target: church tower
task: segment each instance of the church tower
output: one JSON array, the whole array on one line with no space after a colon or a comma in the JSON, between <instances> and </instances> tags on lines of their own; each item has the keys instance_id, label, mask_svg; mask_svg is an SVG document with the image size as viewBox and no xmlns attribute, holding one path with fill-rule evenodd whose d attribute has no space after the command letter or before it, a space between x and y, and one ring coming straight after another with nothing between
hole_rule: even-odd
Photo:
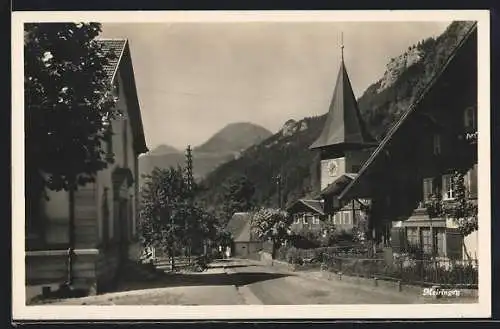
<instances>
[{"instance_id":1,"label":"church tower","mask_svg":"<svg viewBox=\"0 0 500 329\"><path fill-rule=\"evenodd\" d=\"M328 114L322 131L318 138L309 148L320 151L321 165L321 190L324 198L326 193L329 199L340 193L344 186L354 177L370 154L372 148L377 145L376 141L368 132L361 116L351 85L344 61L342 41L341 46L341 62ZM329 203L325 197L325 206Z\"/></svg>"}]
</instances>

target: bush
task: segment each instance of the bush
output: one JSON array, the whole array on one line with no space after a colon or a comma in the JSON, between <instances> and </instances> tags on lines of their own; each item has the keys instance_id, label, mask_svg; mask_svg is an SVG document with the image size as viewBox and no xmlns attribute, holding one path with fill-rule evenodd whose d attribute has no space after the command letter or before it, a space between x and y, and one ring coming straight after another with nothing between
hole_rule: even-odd
<instances>
[{"instance_id":1,"label":"bush","mask_svg":"<svg viewBox=\"0 0 500 329\"><path fill-rule=\"evenodd\" d=\"M311 231L306 234L294 234L289 237L289 241L292 246L298 249L310 249L317 248L319 247L321 243L317 237L313 235Z\"/></svg>"},{"instance_id":2,"label":"bush","mask_svg":"<svg viewBox=\"0 0 500 329\"><path fill-rule=\"evenodd\" d=\"M285 259L288 263L298 265L303 265L304 261L302 256L300 254L300 250L294 247L290 247L286 252L286 257Z\"/></svg>"}]
</instances>

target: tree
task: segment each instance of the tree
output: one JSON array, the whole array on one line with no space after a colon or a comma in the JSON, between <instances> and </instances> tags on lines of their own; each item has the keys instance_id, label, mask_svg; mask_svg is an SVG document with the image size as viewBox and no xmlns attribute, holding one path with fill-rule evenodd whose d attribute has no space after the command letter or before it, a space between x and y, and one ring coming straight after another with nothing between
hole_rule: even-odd
<instances>
[{"instance_id":1,"label":"tree","mask_svg":"<svg viewBox=\"0 0 500 329\"><path fill-rule=\"evenodd\" d=\"M465 172L461 170L455 170L452 175L452 189L454 198L453 201L443 200L439 194L432 195L429 202L426 205L430 217L447 217L452 219L457 225L460 232L463 236L467 236L478 229L478 207L476 203L469 199L464 179L465 175Z\"/></svg>"},{"instance_id":2,"label":"tree","mask_svg":"<svg viewBox=\"0 0 500 329\"><path fill-rule=\"evenodd\" d=\"M195 190L194 184L193 169L193 165L192 150L189 144L186 151L186 157L185 176L184 178L186 183L187 193L187 197L189 204L189 209L193 211ZM193 222L196 221L195 213L192 212L187 215L185 226L186 230L194 230L185 236L187 237L186 244L186 250L189 261L191 260L192 240L192 236L197 227L196 223Z\"/></svg>"},{"instance_id":3,"label":"tree","mask_svg":"<svg viewBox=\"0 0 500 329\"><path fill-rule=\"evenodd\" d=\"M172 271L175 267L175 257L187 245L195 244L198 246L207 239L214 239L216 235L216 220L214 216L192 201L193 190L186 178L186 169L179 167L175 168L171 167L167 169L155 168L151 174L145 176L145 182L141 194L140 220L139 225L143 245L146 249L152 247L166 252L171 260Z\"/></svg>"},{"instance_id":4,"label":"tree","mask_svg":"<svg viewBox=\"0 0 500 329\"><path fill-rule=\"evenodd\" d=\"M107 167L113 159L107 157L101 146L110 136L110 123L120 112L114 107L116 100L105 67L115 55L103 52L99 43L94 40L102 30L99 23L70 23L31 23L25 25L24 55L25 85L25 114L26 138L25 143L28 216L32 216L38 212L37 206L44 190L48 189L57 191L64 190L69 192L69 259L68 284L72 284L72 260L74 244L74 195L79 185L94 181L97 172Z\"/></svg>"},{"instance_id":5,"label":"tree","mask_svg":"<svg viewBox=\"0 0 500 329\"><path fill-rule=\"evenodd\" d=\"M252 231L259 239L266 240L271 240L272 244L272 259L275 258L277 249L281 246L284 241L286 241L290 233L289 230L293 220L291 216L285 211L279 209L267 208L262 208L252 213L251 218L251 223Z\"/></svg>"},{"instance_id":6,"label":"tree","mask_svg":"<svg viewBox=\"0 0 500 329\"><path fill-rule=\"evenodd\" d=\"M328 219L324 219L323 222L322 231L322 235L320 240L322 246L328 246L332 245L333 242L336 234L336 227L334 223L330 220Z\"/></svg>"},{"instance_id":7,"label":"tree","mask_svg":"<svg viewBox=\"0 0 500 329\"><path fill-rule=\"evenodd\" d=\"M450 218L457 224L459 232L465 237L478 230L478 207L477 203L469 199L464 178L465 174L464 170L455 170L452 175L452 189L454 198L452 201L448 200L443 200L439 194L435 194L431 195L430 200L426 204L427 212L431 218L440 217L445 217ZM463 250L467 253L466 249Z\"/></svg>"},{"instance_id":8,"label":"tree","mask_svg":"<svg viewBox=\"0 0 500 329\"><path fill-rule=\"evenodd\" d=\"M139 228L143 244L146 248L151 247L159 249L165 252L170 256L172 271L175 267L175 256L180 250L186 238L186 216L192 211L186 197L187 195L187 190L182 170L179 166L177 169L176 168L163 169L155 168L151 174L145 176L145 181L141 194L141 200Z\"/></svg>"},{"instance_id":9,"label":"tree","mask_svg":"<svg viewBox=\"0 0 500 329\"><path fill-rule=\"evenodd\" d=\"M241 212L250 211L253 206L253 198L255 191L254 185L245 175L234 177L228 181L224 188L223 202L222 208L224 219L223 227L235 212Z\"/></svg>"},{"instance_id":10,"label":"tree","mask_svg":"<svg viewBox=\"0 0 500 329\"><path fill-rule=\"evenodd\" d=\"M477 204L469 199L464 179L465 173L461 171L455 171L452 177L453 194L455 199L454 202L443 206L444 210L447 216L453 219L457 224L462 235L467 236L473 232L478 230L478 208Z\"/></svg>"}]
</instances>

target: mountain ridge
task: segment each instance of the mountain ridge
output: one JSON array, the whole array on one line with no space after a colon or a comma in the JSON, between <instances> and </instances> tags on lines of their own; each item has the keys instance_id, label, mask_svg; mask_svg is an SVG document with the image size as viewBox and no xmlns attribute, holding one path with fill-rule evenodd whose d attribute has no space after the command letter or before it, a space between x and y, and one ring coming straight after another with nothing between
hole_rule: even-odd
<instances>
[{"instance_id":1,"label":"mountain ridge","mask_svg":"<svg viewBox=\"0 0 500 329\"><path fill-rule=\"evenodd\" d=\"M195 179L200 180L222 163L229 161L240 156L243 151L256 143L259 143L273 134L265 128L253 123L245 122L236 122L228 124L222 128L203 143L193 148L193 172ZM143 156L139 157L139 170L141 174L148 174L156 167L162 168L175 167L179 165L185 166L185 152L175 148L166 144L161 144Z\"/></svg>"}]
</instances>

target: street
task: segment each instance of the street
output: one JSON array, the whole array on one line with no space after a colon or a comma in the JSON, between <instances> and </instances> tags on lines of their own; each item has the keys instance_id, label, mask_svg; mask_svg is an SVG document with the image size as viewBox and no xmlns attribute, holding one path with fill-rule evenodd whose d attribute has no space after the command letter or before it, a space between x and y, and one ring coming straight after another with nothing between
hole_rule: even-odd
<instances>
[{"instance_id":1,"label":"street","mask_svg":"<svg viewBox=\"0 0 500 329\"><path fill-rule=\"evenodd\" d=\"M95 296L58 301L57 304L88 305L246 305L279 305L342 304L383 304L387 303L400 304L437 302L431 299L407 292L398 292L394 289L342 282L335 280L327 280L319 277L318 273L292 272L282 267L268 265L254 260L231 259L213 262L207 271L200 273L188 273L166 274L160 278L148 280L139 280L123 283L118 287L117 291Z\"/></svg>"}]
</instances>

